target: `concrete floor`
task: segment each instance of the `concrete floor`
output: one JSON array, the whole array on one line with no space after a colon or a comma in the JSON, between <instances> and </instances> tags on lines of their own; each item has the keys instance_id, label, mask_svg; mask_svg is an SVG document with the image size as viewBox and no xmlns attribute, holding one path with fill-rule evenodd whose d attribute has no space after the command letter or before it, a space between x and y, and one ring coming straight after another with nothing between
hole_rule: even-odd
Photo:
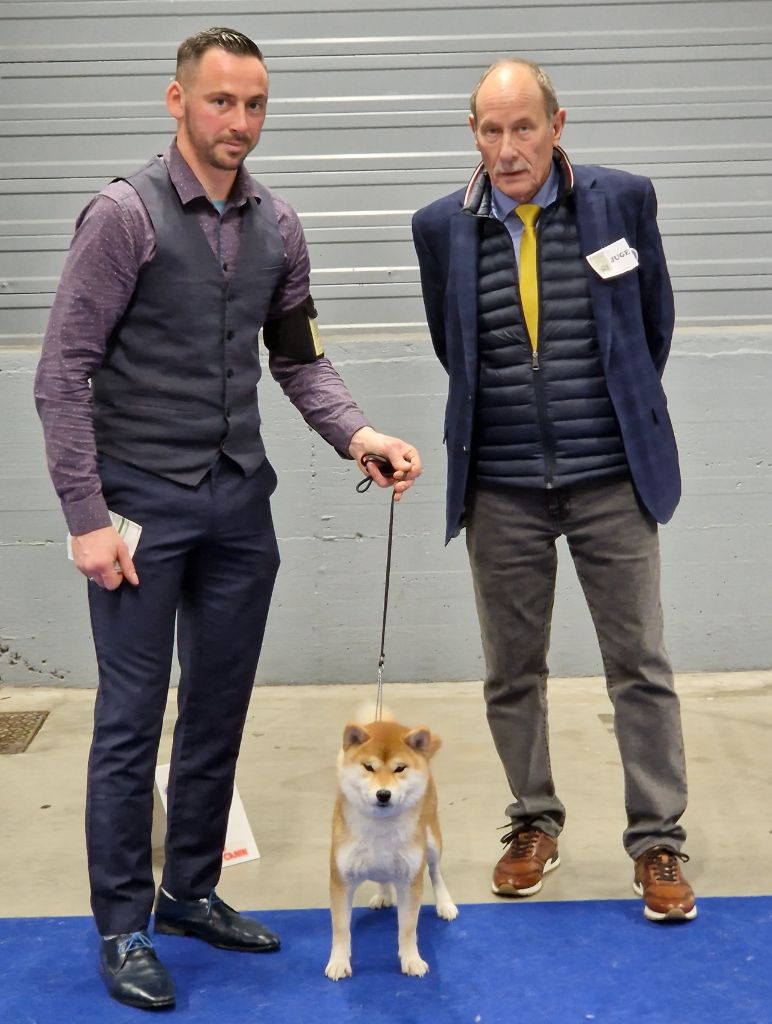
<instances>
[{"instance_id":1,"label":"concrete floor","mask_svg":"<svg viewBox=\"0 0 772 1024\"><path fill-rule=\"evenodd\" d=\"M255 689L236 781L261 853L260 860L225 867L218 892L239 909L294 908L327 906L329 825L335 790L335 757L344 725L361 704L375 699L375 686L267 687ZM772 894L772 671L685 675L678 678L690 775L690 804L685 820L691 861L685 870L699 896ZM0 856L3 867L0 916L52 916L89 914L83 839L84 782L94 691L1 687L0 711L49 710L50 716L25 754L0 756ZM601 679L553 679L550 689L551 749L557 789L569 812L561 844L561 868L548 878L536 900L631 898L631 865L621 846L623 818L622 783L608 700ZM486 725L480 683L387 684L384 701L399 720L411 725L426 724L442 737L443 746L434 763L445 843L444 874L453 898L459 903L496 901L490 890L490 872L501 851L498 839L509 795ZM175 706L169 703L159 759L168 760ZM363 885L357 903L365 903L370 891Z\"/></svg>"}]
</instances>

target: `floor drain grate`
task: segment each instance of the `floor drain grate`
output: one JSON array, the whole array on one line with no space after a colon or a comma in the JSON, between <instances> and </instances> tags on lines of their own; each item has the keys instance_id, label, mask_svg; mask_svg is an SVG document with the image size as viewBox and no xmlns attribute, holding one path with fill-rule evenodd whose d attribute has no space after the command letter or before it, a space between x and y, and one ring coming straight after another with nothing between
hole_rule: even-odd
<instances>
[{"instance_id":1,"label":"floor drain grate","mask_svg":"<svg viewBox=\"0 0 772 1024\"><path fill-rule=\"evenodd\" d=\"M24 712L0 712L0 754L16 754L24 752L32 741L48 716L49 711L28 711Z\"/></svg>"}]
</instances>

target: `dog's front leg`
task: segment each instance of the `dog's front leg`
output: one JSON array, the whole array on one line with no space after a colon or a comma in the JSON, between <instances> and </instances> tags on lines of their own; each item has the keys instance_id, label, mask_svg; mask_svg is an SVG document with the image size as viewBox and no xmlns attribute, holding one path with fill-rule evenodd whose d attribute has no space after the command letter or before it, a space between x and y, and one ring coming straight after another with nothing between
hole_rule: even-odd
<instances>
[{"instance_id":1,"label":"dog's front leg","mask_svg":"<svg viewBox=\"0 0 772 1024\"><path fill-rule=\"evenodd\" d=\"M333 981L352 975L350 959L351 955L351 945L350 922L354 890L354 886L346 883L334 867L330 881L330 892L332 927L332 946L329 960L325 969L325 975Z\"/></svg>"},{"instance_id":2,"label":"dog's front leg","mask_svg":"<svg viewBox=\"0 0 772 1024\"><path fill-rule=\"evenodd\" d=\"M429 969L428 965L420 956L417 945L417 925L423 886L423 868L416 875L412 883L396 883L399 939L398 944L398 952L403 973L414 976L424 976Z\"/></svg>"},{"instance_id":3,"label":"dog's front leg","mask_svg":"<svg viewBox=\"0 0 772 1024\"><path fill-rule=\"evenodd\" d=\"M437 915L441 918L450 921L456 918L458 914L458 910L450 895L440 869L441 839L438 828L435 834L430 826L427 830L427 860L429 873L435 897Z\"/></svg>"}]
</instances>

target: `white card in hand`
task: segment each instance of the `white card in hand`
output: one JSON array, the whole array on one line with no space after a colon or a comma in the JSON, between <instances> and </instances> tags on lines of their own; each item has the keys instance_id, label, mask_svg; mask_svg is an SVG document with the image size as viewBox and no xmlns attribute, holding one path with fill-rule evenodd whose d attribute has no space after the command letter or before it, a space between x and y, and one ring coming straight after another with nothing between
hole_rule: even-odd
<instances>
[{"instance_id":1,"label":"white card in hand","mask_svg":"<svg viewBox=\"0 0 772 1024\"><path fill-rule=\"evenodd\" d=\"M140 525L114 512L107 510L112 524L126 544L129 552L130 557L133 557L139 542L142 530ZM72 561L72 536L68 533L66 542L67 546L67 557Z\"/></svg>"}]
</instances>

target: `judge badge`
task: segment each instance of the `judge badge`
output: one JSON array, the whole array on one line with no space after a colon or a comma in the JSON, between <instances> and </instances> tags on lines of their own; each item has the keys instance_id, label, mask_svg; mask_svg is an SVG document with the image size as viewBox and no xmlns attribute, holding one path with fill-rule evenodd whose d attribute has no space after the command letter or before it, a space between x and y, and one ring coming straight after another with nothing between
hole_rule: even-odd
<instances>
[{"instance_id":1,"label":"judge badge","mask_svg":"<svg viewBox=\"0 0 772 1024\"><path fill-rule=\"evenodd\" d=\"M639 263L637 250L630 246L624 237L585 257L588 263L602 279L610 279L629 272L637 268Z\"/></svg>"}]
</instances>

